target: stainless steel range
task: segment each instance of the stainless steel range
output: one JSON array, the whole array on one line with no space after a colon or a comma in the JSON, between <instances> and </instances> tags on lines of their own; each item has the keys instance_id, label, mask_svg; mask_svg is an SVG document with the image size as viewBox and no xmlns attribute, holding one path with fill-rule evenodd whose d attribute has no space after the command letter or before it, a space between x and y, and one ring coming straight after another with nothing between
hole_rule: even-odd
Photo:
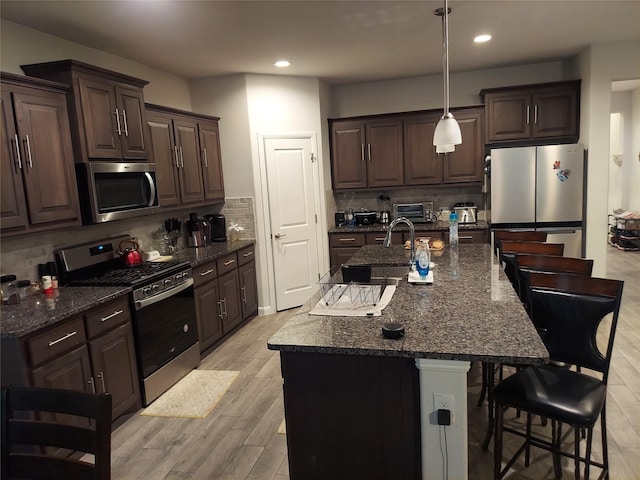
<instances>
[{"instance_id":1,"label":"stainless steel range","mask_svg":"<svg viewBox=\"0 0 640 480\"><path fill-rule=\"evenodd\" d=\"M160 262L146 262L132 266L125 266L117 253L118 246L123 239L129 239L129 236L121 236L56 250L56 259L63 284L75 286L130 286L134 289L129 298L134 313L132 318L138 366L141 382L144 406L148 405L200 363L200 358L194 296L192 272L189 263L176 261Z\"/></svg>"}]
</instances>

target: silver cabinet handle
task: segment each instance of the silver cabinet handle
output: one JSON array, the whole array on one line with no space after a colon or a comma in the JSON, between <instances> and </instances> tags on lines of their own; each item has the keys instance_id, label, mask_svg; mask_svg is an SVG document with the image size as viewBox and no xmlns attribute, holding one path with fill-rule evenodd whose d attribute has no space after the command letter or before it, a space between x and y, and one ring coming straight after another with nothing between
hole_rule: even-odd
<instances>
[{"instance_id":1,"label":"silver cabinet handle","mask_svg":"<svg viewBox=\"0 0 640 480\"><path fill-rule=\"evenodd\" d=\"M19 139L17 134L14 135L15 141L15 146L16 154L18 162L18 168L21 169L22 169L22 165L20 151L19 143Z\"/></svg>"},{"instance_id":2,"label":"silver cabinet handle","mask_svg":"<svg viewBox=\"0 0 640 480\"><path fill-rule=\"evenodd\" d=\"M203 277L208 275L214 272L216 270L212 269L209 269L205 271L200 273L200 276Z\"/></svg>"},{"instance_id":3,"label":"silver cabinet handle","mask_svg":"<svg viewBox=\"0 0 640 480\"><path fill-rule=\"evenodd\" d=\"M181 167L184 168L184 164L183 147L181 146L179 147L180 159Z\"/></svg>"},{"instance_id":4,"label":"silver cabinet handle","mask_svg":"<svg viewBox=\"0 0 640 480\"><path fill-rule=\"evenodd\" d=\"M56 340L48 342L48 346L51 347L56 344L61 342L77 334L77 331L73 331Z\"/></svg>"},{"instance_id":5,"label":"silver cabinet handle","mask_svg":"<svg viewBox=\"0 0 640 480\"><path fill-rule=\"evenodd\" d=\"M122 134L121 127L120 123L119 112L117 108L116 107L114 114L116 118L117 133L120 137Z\"/></svg>"},{"instance_id":6,"label":"silver cabinet handle","mask_svg":"<svg viewBox=\"0 0 640 480\"><path fill-rule=\"evenodd\" d=\"M96 376L100 379L101 383L102 391L103 393L107 393L107 391L105 385L104 376L103 372L101 372Z\"/></svg>"},{"instance_id":7,"label":"silver cabinet handle","mask_svg":"<svg viewBox=\"0 0 640 480\"><path fill-rule=\"evenodd\" d=\"M122 110L123 122L124 132L125 136L128 136L128 128L127 121L126 112L124 109Z\"/></svg>"},{"instance_id":8,"label":"silver cabinet handle","mask_svg":"<svg viewBox=\"0 0 640 480\"><path fill-rule=\"evenodd\" d=\"M375 241L384 241L386 237L375 237Z\"/></svg>"},{"instance_id":9,"label":"silver cabinet handle","mask_svg":"<svg viewBox=\"0 0 640 480\"><path fill-rule=\"evenodd\" d=\"M32 156L30 145L29 135L26 135L26 143L28 159L29 167L33 169Z\"/></svg>"},{"instance_id":10,"label":"silver cabinet handle","mask_svg":"<svg viewBox=\"0 0 640 480\"><path fill-rule=\"evenodd\" d=\"M208 160L206 147L201 151L203 151L204 163L205 168L208 168Z\"/></svg>"},{"instance_id":11,"label":"silver cabinet handle","mask_svg":"<svg viewBox=\"0 0 640 480\"><path fill-rule=\"evenodd\" d=\"M231 260L224 262L223 265L226 266L230 265L234 263L235 263L236 260L235 259L231 259Z\"/></svg>"},{"instance_id":12,"label":"silver cabinet handle","mask_svg":"<svg viewBox=\"0 0 640 480\"><path fill-rule=\"evenodd\" d=\"M222 300L218 300L217 302L219 309L219 318L223 319L222 302Z\"/></svg>"},{"instance_id":13,"label":"silver cabinet handle","mask_svg":"<svg viewBox=\"0 0 640 480\"><path fill-rule=\"evenodd\" d=\"M538 108L536 104L534 107L534 124L537 124L538 112Z\"/></svg>"},{"instance_id":14,"label":"silver cabinet handle","mask_svg":"<svg viewBox=\"0 0 640 480\"><path fill-rule=\"evenodd\" d=\"M88 381L88 383L91 387L92 393L96 393L95 383L94 382L93 377L89 377L91 378Z\"/></svg>"},{"instance_id":15,"label":"silver cabinet handle","mask_svg":"<svg viewBox=\"0 0 640 480\"><path fill-rule=\"evenodd\" d=\"M526 115L527 125L531 124L530 123L530 106L527 106L527 111Z\"/></svg>"},{"instance_id":16,"label":"silver cabinet handle","mask_svg":"<svg viewBox=\"0 0 640 480\"><path fill-rule=\"evenodd\" d=\"M341 238L337 240L340 242L353 242L357 239L353 238Z\"/></svg>"},{"instance_id":17,"label":"silver cabinet handle","mask_svg":"<svg viewBox=\"0 0 640 480\"><path fill-rule=\"evenodd\" d=\"M372 162L371 145L372 144L367 144L368 156L370 162Z\"/></svg>"},{"instance_id":18,"label":"silver cabinet handle","mask_svg":"<svg viewBox=\"0 0 640 480\"><path fill-rule=\"evenodd\" d=\"M245 254L244 252L243 257L247 258L245 257L249 257L253 255L255 253L252 251L246 253Z\"/></svg>"},{"instance_id":19,"label":"silver cabinet handle","mask_svg":"<svg viewBox=\"0 0 640 480\"><path fill-rule=\"evenodd\" d=\"M286 234L282 234L278 233L273 236L277 239L281 239L279 238L284 237L286 236Z\"/></svg>"},{"instance_id":20,"label":"silver cabinet handle","mask_svg":"<svg viewBox=\"0 0 640 480\"><path fill-rule=\"evenodd\" d=\"M179 147L175 146L173 148L175 155L175 164L178 169L180 166L179 161L179 157L178 148Z\"/></svg>"},{"instance_id":21,"label":"silver cabinet handle","mask_svg":"<svg viewBox=\"0 0 640 480\"><path fill-rule=\"evenodd\" d=\"M243 303L247 304L246 293L246 287L243 285L241 289L242 291L242 297Z\"/></svg>"},{"instance_id":22,"label":"silver cabinet handle","mask_svg":"<svg viewBox=\"0 0 640 480\"><path fill-rule=\"evenodd\" d=\"M223 305L224 311L223 315L224 315L226 318L228 314L226 304L226 298L224 298L221 300Z\"/></svg>"},{"instance_id":23,"label":"silver cabinet handle","mask_svg":"<svg viewBox=\"0 0 640 480\"><path fill-rule=\"evenodd\" d=\"M459 239L462 240L472 240L473 238L473 236L459 236Z\"/></svg>"},{"instance_id":24,"label":"silver cabinet handle","mask_svg":"<svg viewBox=\"0 0 640 480\"><path fill-rule=\"evenodd\" d=\"M100 320L102 322L106 321L110 319L123 313L123 310L118 310L111 314L106 316L107 317L101 317Z\"/></svg>"},{"instance_id":25,"label":"silver cabinet handle","mask_svg":"<svg viewBox=\"0 0 640 480\"><path fill-rule=\"evenodd\" d=\"M365 162L365 157L364 148L365 148L364 144L361 144L361 161Z\"/></svg>"}]
</instances>

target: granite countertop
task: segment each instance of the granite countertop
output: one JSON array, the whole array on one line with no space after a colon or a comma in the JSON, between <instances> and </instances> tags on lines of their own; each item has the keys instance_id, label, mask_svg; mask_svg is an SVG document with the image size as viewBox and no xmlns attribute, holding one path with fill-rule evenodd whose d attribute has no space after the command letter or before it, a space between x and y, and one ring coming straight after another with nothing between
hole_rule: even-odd
<instances>
[{"instance_id":1,"label":"granite countertop","mask_svg":"<svg viewBox=\"0 0 640 480\"><path fill-rule=\"evenodd\" d=\"M397 286L393 298L380 317L350 317L308 315L321 297L320 292L313 296L268 342L269 349L293 352L307 352L459 360L540 364L548 361L548 353L512 287L493 254L491 246L487 244L459 245L457 257L448 247L432 256L434 283L425 285L402 282ZM365 246L349 260L347 264L385 264L394 265L408 263L409 252L401 246ZM392 321L403 323L406 331L405 336L397 340L384 339L381 332L382 324Z\"/></svg>"},{"instance_id":2,"label":"granite countertop","mask_svg":"<svg viewBox=\"0 0 640 480\"><path fill-rule=\"evenodd\" d=\"M81 313L99 305L131 292L133 288L122 286L100 286L88 287L60 287L51 297L39 294L22 299L21 303L14 305L3 305L0 310L0 332L2 337L21 337ZM240 241L214 243L206 247L196 248L185 248L174 254L175 259L188 262L194 267L254 244L256 240L238 240Z\"/></svg>"},{"instance_id":3,"label":"granite countertop","mask_svg":"<svg viewBox=\"0 0 640 480\"><path fill-rule=\"evenodd\" d=\"M372 225L362 226L350 226L334 227L329 229L329 233L353 233L351 232L363 233L386 232L389 225L384 225L376 223ZM433 223L414 223L414 228L416 232L425 231L449 231L449 221L438 221ZM459 224L459 230L481 230L489 228L489 224L485 221L478 221L477 223L469 224ZM409 231L409 227L405 224L399 224L394 227L394 232L399 231Z\"/></svg>"}]
</instances>

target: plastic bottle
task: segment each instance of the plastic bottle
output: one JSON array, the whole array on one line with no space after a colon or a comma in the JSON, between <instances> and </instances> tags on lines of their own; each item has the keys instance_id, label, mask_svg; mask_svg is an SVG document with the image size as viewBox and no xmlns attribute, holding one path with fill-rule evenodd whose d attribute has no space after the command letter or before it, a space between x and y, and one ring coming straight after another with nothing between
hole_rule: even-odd
<instances>
[{"instance_id":1,"label":"plastic bottle","mask_svg":"<svg viewBox=\"0 0 640 480\"><path fill-rule=\"evenodd\" d=\"M451 212L449 218L449 243L452 247L458 245L458 218L456 212Z\"/></svg>"}]
</instances>

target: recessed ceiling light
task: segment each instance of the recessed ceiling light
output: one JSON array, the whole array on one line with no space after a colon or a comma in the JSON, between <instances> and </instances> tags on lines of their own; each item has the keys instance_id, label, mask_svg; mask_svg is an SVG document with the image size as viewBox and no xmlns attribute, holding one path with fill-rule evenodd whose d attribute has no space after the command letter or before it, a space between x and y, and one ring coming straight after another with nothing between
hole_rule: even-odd
<instances>
[{"instance_id":1,"label":"recessed ceiling light","mask_svg":"<svg viewBox=\"0 0 640 480\"><path fill-rule=\"evenodd\" d=\"M290 66L290 62L286 60L279 60L274 63L275 66L279 68L285 68L289 66Z\"/></svg>"},{"instance_id":2,"label":"recessed ceiling light","mask_svg":"<svg viewBox=\"0 0 640 480\"><path fill-rule=\"evenodd\" d=\"M475 43L483 43L488 41L492 38L491 35L486 34L482 34L475 37L474 40Z\"/></svg>"}]
</instances>

